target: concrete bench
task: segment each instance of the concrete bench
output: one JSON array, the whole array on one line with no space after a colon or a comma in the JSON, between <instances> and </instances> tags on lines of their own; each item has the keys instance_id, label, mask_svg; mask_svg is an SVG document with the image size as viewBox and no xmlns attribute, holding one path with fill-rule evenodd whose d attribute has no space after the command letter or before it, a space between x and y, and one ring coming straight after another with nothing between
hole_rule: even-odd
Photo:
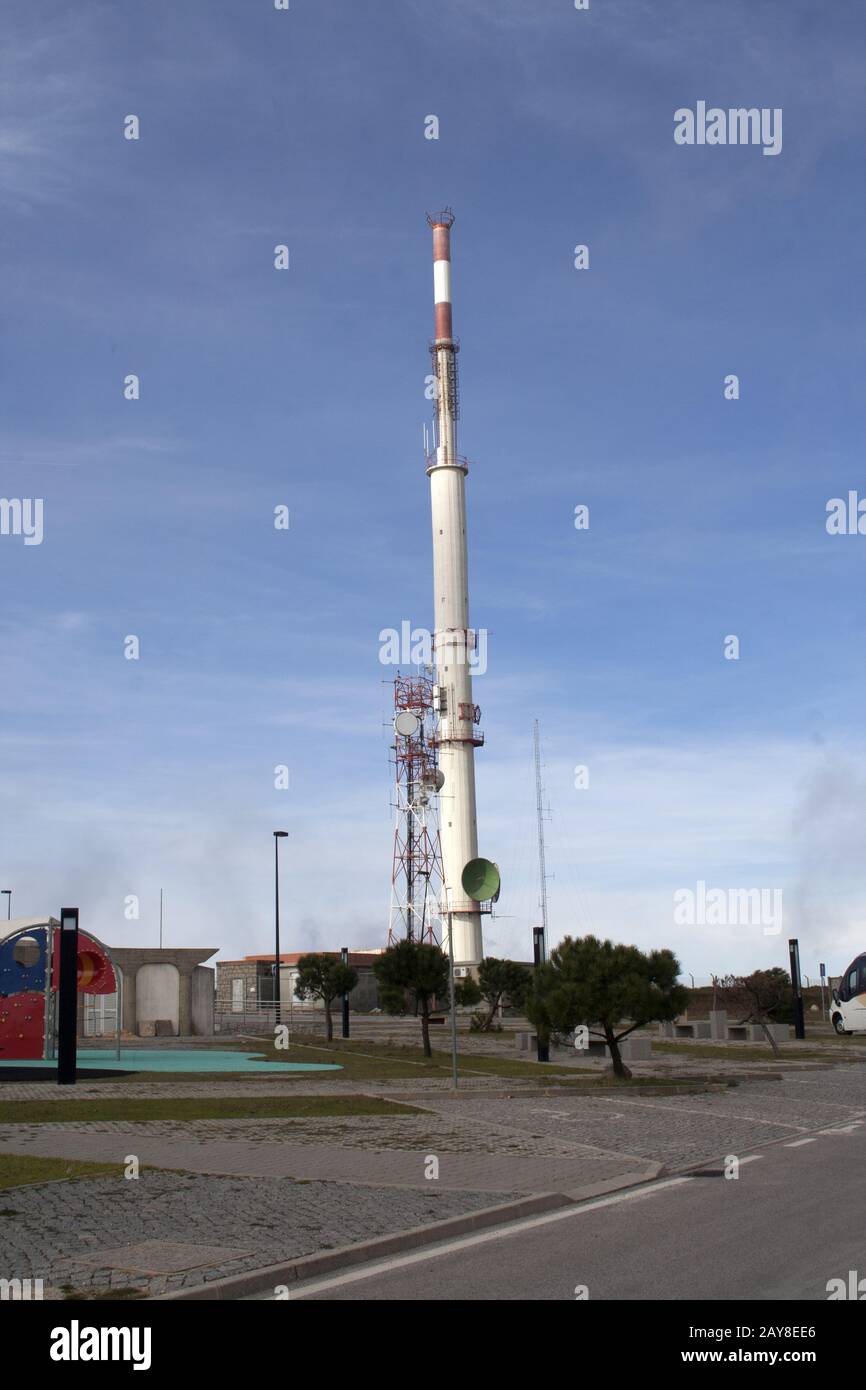
<instances>
[{"instance_id":1,"label":"concrete bench","mask_svg":"<svg viewBox=\"0 0 866 1390\"><path fill-rule=\"evenodd\" d=\"M765 1043L769 1041L762 1025L754 1023L727 1025L727 1040L732 1041L746 1041L756 1043ZM787 1024L771 1023L767 1025L770 1034L778 1044L789 1041L789 1028Z\"/></svg>"},{"instance_id":2,"label":"concrete bench","mask_svg":"<svg viewBox=\"0 0 866 1390\"><path fill-rule=\"evenodd\" d=\"M770 1023L766 1026L770 1034L777 1043L787 1042L789 1038L789 1028L787 1024ZM749 1024L749 1040L755 1042L767 1042L767 1035L762 1024Z\"/></svg>"},{"instance_id":3,"label":"concrete bench","mask_svg":"<svg viewBox=\"0 0 866 1390\"><path fill-rule=\"evenodd\" d=\"M689 1038L696 1039L711 1038L710 1025L709 1021L698 1020L698 1021L681 1023L677 1022L674 1026L675 1031L674 1036L680 1038Z\"/></svg>"},{"instance_id":4,"label":"concrete bench","mask_svg":"<svg viewBox=\"0 0 866 1390\"><path fill-rule=\"evenodd\" d=\"M788 1024L772 1023L768 1025L771 1034L777 1043L783 1043L790 1041L790 1029Z\"/></svg>"}]
</instances>

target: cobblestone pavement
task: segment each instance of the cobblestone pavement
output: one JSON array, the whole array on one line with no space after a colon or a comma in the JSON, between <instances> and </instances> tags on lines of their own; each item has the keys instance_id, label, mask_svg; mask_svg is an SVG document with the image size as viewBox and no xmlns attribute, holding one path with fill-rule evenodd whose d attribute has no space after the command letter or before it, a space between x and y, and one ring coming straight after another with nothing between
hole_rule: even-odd
<instances>
[{"instance_id":1,"label":"cobblestone pavement","mask_svg":"<svg viewBox=\"0 0 866 1390\"><path fill-rule=\"evenodd\" d=\"M61 1104L83 1099L119 1098L123 1099L251 1097L284 1097L314 1095L376 1095L395 1091L425 1093L452 1089L451 1077L411 1076L398 1078L354 1080L340 1077L330 1082L315 1081L297 1073L297 1080L283 1080L272 1072L266 1079L241 1076L190 1082L178 1081L104 1081L88 1084L79 1080L75 1087L60 1087L51 1083L16 1082L0 1084L0 1101L17 1101L26 1100ZM539 1086L536 1077L516 1078L481 1075L460 1078L460 1089L485 1091L518 1088L533 1089Z\"/></svg>"},{"instance_id":2,"label":"cobblestone pavement","mask_svg":"<svg viewBox=\"0 0 866 1390\"><path fill-rule=\"evenodd\" d=\"M119 1168L130 1154L142 1164L206 1173L336 1181L390 1188L423 1188L429 1185L424 1171L428 1154L439 1160L438 1188L491 1193L491 1205L503 1200L506 1193L572 1192L605 1181L653 1176L656 1169L640 1157L603 1152L574 1140L559 1140L538 1130L533 1133L461 1117L462 1133L456 1146L454 1129L449 1132L450 1117L443 1117L444 1144L436 1133L438 1116L430 1116L426 1130L401 1131L380 1137L378 1146L346 1144L332 1134L329 1143L314 1134L301 1140L269 1138L270 1122L238 1121L229 1138L211 1135L200 1124L191 1124L187 1134L180 1125L168 1136L163 1125L55 1125L39 1127L41 1132L11 1134L5 1126L0 1137L0 1151L117 1163ZM364 1118L354 1119L356 1141L363 1138Z\"/></svg>"},{"instance_id":3,"label":"cobblestone pavement","mask_svg":"<svg viewBox=\"0 0 866 1390\"><path fill-rule=\"evenodd\" d=\"M485 1124L507 1122L511 1128L564 1138L571 1137L585 1145L658 1162L673 1170L781 1139L792 1138L823 1125L832 1126L866 1114L866 1064L832 1071L791 1073L778 1081L756 1079L737 1087L700 1095L641 1097L633 1092L625 1096L579 1097L560 1090L543 1097L514 1097L507 1101L489 1097L470 1097L458 1102L442 1096L425 1098L425 1106L444 1114L459 1103L461 1113Z\"/></svg>"},{"instance_id":4,"label":"cobblestone pavement","mask_svg":"<svg viewBox=\"0 0 866 1390\"><path fill-rule=\"evenodd\" d=\"M127 1149L136 1136L146 1135L150 1141L181 1141L193 1148L211 1148L219 1141L241 1141L246 1145L291 1147L328 1146L377 1152L398 1150L429 1151L432 1145L438 1153L540 1154L553 1156L571 1151L574 1140L510 1129L502 1123L481 1126L476 1119L457 1109L441 1114L288 1119L278 1118L160 1121L141 1124L125 1121L75 1121L63 1123L0 1125L0 1149L20 1151L42 1137L48 1142L83 1135L104 1141L99 1147L108 1162Z\"/></svg>"},{"instance_id":5,"label":"cobblestone pavement","mask_svg":"<svg viewBox=\"0 0 866 1390\"><path fill-rule=\"evenodd\" d=\"M467 1213L491 1204L490 1194L435 1190L429 1182L424 1190L390 1190L385 1201L381 1190L322 1182L299 1183L262 1178L224 1178L201 1175L143 1172L138 1180L103 1178L34 1185L0 1192L0 1278L43 1278L46 1298L61 1298L64 1285L78 1291L135 1288L154 1294L201 1283L297 1257ZM221 1263L156 1277L101 1264L99 1254L146 1241L223 1248ZM225 1247L234 1247L238 1254L226 1259Z\"/></svg>"},{"instance_id":6,"label":"cobblestone pavement","mask_svg":"<svg viewBox=\"0 0 866 1390\"><path fill-rule=\"evenodd\" d=\"M448 1082L419 1077L418 1083L340 1083L340 1093L410 1094L428 1113L417 1115L152 1122L61 1122L64 1100L97 1096L299 1094L292 1084L248 1081L189 1084L107 1083L70 1089L23 1084L3 1087L4 1098L58 1098L58 1120L45 1125L0 1125L0 1151L118 1162L118 1177L47 1184L0 1191L0 1277L42 1277L49 1285L145 1287L146 1275L102 1267L87 1256L150 1240L237 1249L237 1256L194 1269L160 1276L148 1286L159 1292L503 1202L526 1192L571 1192L609 1179L639 1180L661 1163L673 1170L866 1116L866 1061L834 1069L786 1071L779 1081L759 1075L739 1086L700 1094L583 1094L491 1078L455 1097ZM144 1171L138 1180L124 1180L119 1169L128 1155L181 1173ZM428 1154L438 1157L440 1171L435 1186L424 1174Z\"/></svg>"}]
</instances>

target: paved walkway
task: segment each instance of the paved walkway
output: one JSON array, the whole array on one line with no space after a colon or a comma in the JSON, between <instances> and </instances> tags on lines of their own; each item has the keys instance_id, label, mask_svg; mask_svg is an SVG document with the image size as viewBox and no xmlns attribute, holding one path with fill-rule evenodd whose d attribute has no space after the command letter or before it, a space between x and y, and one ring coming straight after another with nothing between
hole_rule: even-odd
<instances>
[{"instance_id":1,"label":"paved walkway","mask_svg":"<svg viewBox=\"0 0 866 1390\"><path fill-rule=\"evenodd\" d=\"M496 1204L531 1192L575 1193L599 1182L642 1180L663 1163L671 1169L711 1161L777 1139L789 1141L816 1127L840 1125L866 1114L866 1064L828 1070L787 1072L782 1080L756 1079L739 1087L700 1094L579 1094L558 1088L532 1094L533 1086L490 1079L457 1098L445 1083L421 1077L411 1094L426 1113L414 1115L145 1122L62 1122L65 1101L94 1096L181 1095L188 1089L179 1083L114 1083L55 1089L58 1119L45 1125L0 1125L0 1151L113 1162L119 1175L0 1191L0 1278L42 1277L48 1285L101 1288L118 1283L157 1291L213 1278ZM405 1082L340 1084L340 1091L390 1095L408 1091ZM290 1083L246 1081L239 1088L243 1094L299 1094ZM122 1166L129 1157L180 1173L144 1171L137 1181L122 1177ZM193 1096L231 1095L222 1082L188 1087ZM41 1101L46 1089L21 1085L3 1090ZM430 1158L438 1161L438 1177L431 1177Z\"/></svg>"},{"instance_id":2,"label":"paved walkway","mask_svg":"<svg viewBox=\"0 0 866 1390\"><path fill-rule=\"evenodd\" d=\"M496 1194L554 1192L570 1193L588 1185L621 1177L635 1179L655 1174L655 1165L639 1156L604 1151L572 1135L562 1138L533 1126L510 1129L503 1112L483 1120L457 1112L449 1114L304 1120L252 1120L139 1123L111 1122L0 1126L0 1151L124 1164L132 1154L143 1164L203 1173L335 1181L374 1186L428 1188L430 1159L436 1159L438 1188Z\"/></svg>"},{"instance_id":3,"label":"paved walkway","mask_svg":"<svg viewBox=\"0 0 866 1390\"><path fill-rule=\"evenodd\" d=\"M0 1192L0 1278L42 1278L45 1298L63 1298L63 1288L80 1292L137 1288L152 1295L193 1285L467 1213L492 1205L490 1194L444 1191L429 1182L425 1190L392 1189L384 1200L380 1189L323 1182L276 1182L271 1178L234 1178L149 1171L136 1180L101 1178L30 1186Z\"/></svg>"}]
</instances>

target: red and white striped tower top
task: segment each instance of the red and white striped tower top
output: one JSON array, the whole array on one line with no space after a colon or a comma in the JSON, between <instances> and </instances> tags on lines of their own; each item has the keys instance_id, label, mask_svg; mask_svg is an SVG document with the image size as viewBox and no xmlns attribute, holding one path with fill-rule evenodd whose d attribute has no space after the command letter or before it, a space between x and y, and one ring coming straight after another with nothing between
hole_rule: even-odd
<instances>
[{"instance_id":1,"label":"red and white striped tower top","mask_svg":"<svg viewBox=\"0 0 866 1390\"><path fill-rule=\"evenodd\" d=\"M450 231L455 217L449 208L442 212L432 214L429 219L433 235L434 293L435 342L452 342L451 266Z\"/></svg>"}]
</instances>

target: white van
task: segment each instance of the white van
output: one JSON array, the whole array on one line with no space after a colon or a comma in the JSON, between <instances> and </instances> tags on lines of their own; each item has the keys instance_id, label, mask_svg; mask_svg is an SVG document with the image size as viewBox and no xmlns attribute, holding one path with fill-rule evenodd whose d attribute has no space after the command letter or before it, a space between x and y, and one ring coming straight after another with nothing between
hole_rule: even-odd
<instances>
[{"instance_id":1,"label":"white van","mask_svg":"<svg viewBox=\"0 0 866 1390\"><path fill-rule=\"evenodd\" d=\"M857 957L849 966L843 975L837 988L832 991L831 1020L837 1034L844 1034L866 1032L866 952Z\"/></svg>"}]
</instances>

